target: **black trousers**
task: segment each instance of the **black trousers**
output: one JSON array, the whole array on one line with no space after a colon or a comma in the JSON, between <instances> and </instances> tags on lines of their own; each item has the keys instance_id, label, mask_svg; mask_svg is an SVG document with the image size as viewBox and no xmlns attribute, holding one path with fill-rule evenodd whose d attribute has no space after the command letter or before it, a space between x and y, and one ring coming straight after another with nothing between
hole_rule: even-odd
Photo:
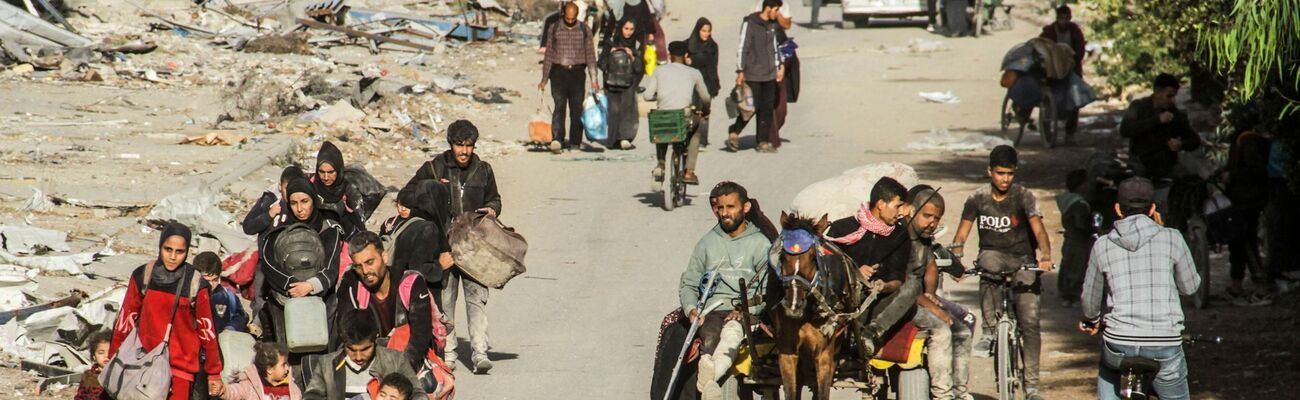
<instances>
[{"instance_id":1,"label":"black trousers","mask_svg":"<svg viewBox=\"0 0 1300 400\"><path fill-rule=\"evenodd\" d=\"M756 128L756 143L765 143L769 141L777 99L777 81L746 81L752 92L754 102L755 112L753 119L757 119ZM742 115L738 117L729 129L730 133L739 133L744 129L748 122Z\"/></svg>"},{"instance_id":2,"label":"black trousers","mask_svg":"<svg viewBox=\"0 0 1300 400\"><path fill-rule=\"evenodd\" d=\"M586 93L586 65L578 65L567 67L556 65L551 68L549 79L554 103L554 109L552 117L552 126L553 140L564 142L565 134L565 123L566 110L569 118L568 141L569 146L577 146L582 144L583 126L581 121L582 103Z\"/></svg>"}]
</instances>

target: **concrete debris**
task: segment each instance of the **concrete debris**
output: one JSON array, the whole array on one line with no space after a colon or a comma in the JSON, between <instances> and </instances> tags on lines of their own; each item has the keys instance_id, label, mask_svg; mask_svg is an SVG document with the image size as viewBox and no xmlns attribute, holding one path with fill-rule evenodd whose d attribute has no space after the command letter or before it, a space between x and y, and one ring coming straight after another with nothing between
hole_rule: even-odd
<instances>
[{"instance_id":1,"label":"concrete debris","mask_svg":"<svg viewBox=\"0 0 1300 400\"><path fill-rule=\"evenodd\" d=\"M308 34L304 32L296 32L284 35L272 34L258 37L247 41L242 50L247 52L281 54L297 54L310 55L314 53L308 43Z\"/></svg>"},{"instance_id":2,"label":"concrete debris","mask_svg":"<svg viewBox=\"0 0 1300 400\"><path fill-rule=\"evenodd\" d=\"M919 92L918 95L925 100L931 102L945 104L956 104L960 103L960 98L954 95L952 91L948 91L946 92Z\"/></svg>"},{"instance_id":3,"label":"concrete debris","mask_svg":"<svg viewBox=\"0 0 1300 400\"><path fill-rule=\"evenodd\" d=\"M911 151L939 151L956 152L989 151L1000 145L1013 145L1010 140L1002 137L987 135L979 133L970 133L959 136L951 133L946 129L934 129L919 140L904 145L903 149Z\"/></svg>"},{"instance_id":4,"label":"concrete debris","mask_svg":"<svg viewBox=\"0 0 1300 400\"><path fill-rule=\"evenodd\" d=\"M792 202L792 208L801 215L817 218L824 214L832 221L853 215L862 203L869 199L871 189L880 178L886 176L894 178L906 187L911 187L919 182L918 176L913 168L905 164L894 162L868 164L848 170L837 176L811 184L797 194Z\"/></svg>"},{"instance_id":5,"label":"concrete debris","mask_svg":"<svg viewBox=\"0 0 1300 400\"><path fill-rule=\"evenodd\" d=\"M191 226L206 222L218 225L226 225L232 221L232 217L217 207L218 199L217 193L205 188L190 188L175 193L164 198L157 203L145 218L149 220L164 221L177 221Z\"/></svg>"},{"instance_id":6,"label":"concrete debris","mask_svg":"<svg viewBox=\"0 0 1300 400\"><path fill-rule=\"evenodd\" d=\"M3 240L3 249L16 254L33 254L49 252L67 252L72 251L66 242L68 233L31 226L0 225L0 236Z\"/></svg>"},{"instance_id":7,"label":"concrete debris","mask_svg":"<svg viewBox=\"0 0 1300 400\"><path fill-rule=\"evenodd\" d=\"M365 113L353 107L349 102L340 100L327 108L317 117L317 121L329 126L350 125L358 123L366 117Z\"/></svg>"},{"instance_id":8,"label":"concrete debris","mask_svg":"<svg viewBox=\"0 0 1300 400\"><path fill-rule=\"evenodd\" d=\"M87 38L51 24L28 12L13 6L6 2L0 2L0 38L26 46L51 47L81 47L91 45L92 41Z\"/></svg>"},{"instance_id":9,"label":"concrete debris","mask_svg":"<svg viewBox=\"0 0 1300 400\"><path fill-rule=\"evenodd\" d=\"M30 187L32 195L27 202L23 205L22 209L27 211L44 212L54 209L56 205L48 199L42 191L34 187Z\"/></svg>"}]
</instances>

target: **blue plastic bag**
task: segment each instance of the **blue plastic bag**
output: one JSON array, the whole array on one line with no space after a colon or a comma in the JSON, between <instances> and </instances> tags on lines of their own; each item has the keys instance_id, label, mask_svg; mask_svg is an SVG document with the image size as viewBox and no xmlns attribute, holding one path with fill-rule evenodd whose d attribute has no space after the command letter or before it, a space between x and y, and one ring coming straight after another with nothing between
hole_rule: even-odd
<instances>
[{"instance_id":1,"label":"blue plastic bag","mask_svg":"<svg viewBox=\"0 0 1300 400\"><path fill-rule=\"evenodd\" d=\"M605 141L608 137L608 101L606 97L603 93L592 91L584 101L584 109L581 117L587 140L593 142L600 142Z\"/></svg>"}]
</instances>

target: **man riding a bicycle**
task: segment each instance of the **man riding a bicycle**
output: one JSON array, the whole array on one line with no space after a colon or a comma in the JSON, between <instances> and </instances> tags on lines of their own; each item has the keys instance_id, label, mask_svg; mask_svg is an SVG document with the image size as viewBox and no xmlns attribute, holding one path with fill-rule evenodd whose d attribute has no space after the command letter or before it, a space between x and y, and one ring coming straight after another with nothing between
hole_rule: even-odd
<instances>
[{"instance_id":1,"label":"man riding a bicycle","mask_svg":"<svg viewBox=\"0 0 1300 400\"><path fill-rule=\"evenodd\" d=\"M1138 177L1128 179L1120 184L1115 210L1121 218L1110 233L1096 241L1092 251L1085 280L1082 301L1083 319L1080 323L1080 330L1093 335L1104 328L1097 394L1099 399L1118 399L1119 368L1125 357L1143 357L1160 363L1154 378L1154 388L1162 400L1189 399L1187 366L1182 349L1184 320L1179 295L1192 295L1201 283L1188 247L1177 230L1160 226L1154 202L1156 189L1150 180ZM1101 320L1103 303L1110 305L1110 311Z\"/></svg>"},{"instance_id":2,"label":"man riding a bicycle","mask_svg":"<svg viewBox=\"0 0 1300 400\"><path fill-rule=\"evenodd\" d=\"M1013 147L1002 145L993 149L990 155L988 170L990 185L976 190L966 201L952 247L959 257L973 226L978 225L980 252L976 261L979 266L991 272L1008 272L1036 262L1044 272L1052 270L1050 242L1042 222L1042 214L1037 205L1035 196L1025 187L1013 183L1018 164L1018 155ZM1041 338L1039 322L1039 299L1041 291L1041 282L1037 271L1020 271L1015 274L1015 300L1017 322L1023 342L1025 392L1028 400L1041 399L1038 389ZM980 283L980 306L982 314L982 338L974 347L973 354L988 356L992 347L1001 295L997 283L982 279Z\"/></svg>"},{"instance_id":3,"label":"man riding a bicycle","mask_svg":"<svg viewBox=\"0 0 1300 400\"><path fill-rule=\"evenodd\" d=\"M686 42L676 41L668 45L672 63L655 68L655 73L641 83L642 96L647 101L657 101L657 110L680 110L684 113L707 113L707 107L711 99L703 77L699 71L689 66L689 47ZM698 154L699 140L693 132L689 132L685 165L684 181L689 184L698 184L699 180L695 173L695 167ZM655 182L660 182L664 179L666 159L669 143L656 144L656 153L657 165L651 174ZM696 111L692 111L693 104L700 104L706 107Z\"/></svg>"}]
</instances>

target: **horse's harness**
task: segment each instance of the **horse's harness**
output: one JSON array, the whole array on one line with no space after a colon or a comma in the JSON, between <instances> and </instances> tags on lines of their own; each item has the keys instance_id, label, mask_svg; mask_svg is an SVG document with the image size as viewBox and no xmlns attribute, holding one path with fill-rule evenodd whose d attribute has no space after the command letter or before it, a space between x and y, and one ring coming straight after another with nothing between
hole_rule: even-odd
<instances>
[{"instance_id":1,"label":"horse's harness","mask_svg":"<svg viewBox=\"0 0 1300 400\"><path fill-rule=\"evenodd\" d=\"M819 313L826 320L819 329L828 337L834 334L842 323L856 319L865 312L884 287L880 280L868 282L860 275L856 273L847 256L834 244L826 241L819 235L815 235L803 229L783 230L773 245L769 255L769 266L776 277L780 278L784 288L794 282L806 285L809 289L809 295L813 297ZM848 278L870 288L870 293L854 311L842 313L833 309L825 294L830 289L830 282L823 276L831 273L823 273L823 269L830 268L832 261L829 256L837 256ZM813 251L815 272L811 280L799 274L803 266L796 264L792 274L786 276L782 272L781 254L800 255L808 251ZM797 305L797 299L782 299L781 303L791 302L792 308Z\"/></svg>"}]
</instances>

